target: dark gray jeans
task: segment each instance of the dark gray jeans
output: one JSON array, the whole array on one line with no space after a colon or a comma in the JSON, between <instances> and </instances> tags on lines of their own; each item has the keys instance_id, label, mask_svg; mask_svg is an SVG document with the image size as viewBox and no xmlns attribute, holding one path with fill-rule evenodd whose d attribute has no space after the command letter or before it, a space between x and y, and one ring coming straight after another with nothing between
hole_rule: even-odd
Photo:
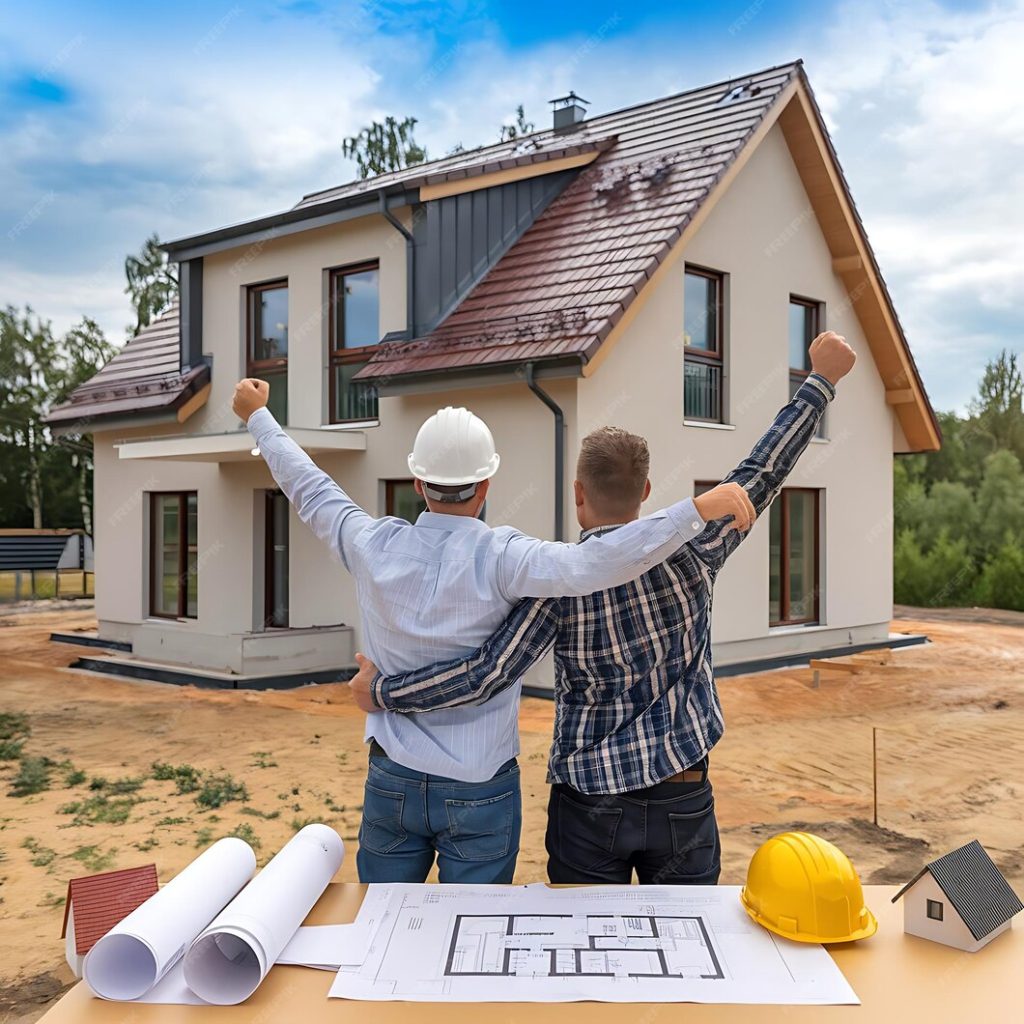
<instances>
[{"instance_id":1,"label":"dark gray jeans","mask_svg":"<svg viewBox=\"0 0 1024 1024\"><path fill-rule=\"evenodd\" d=\"M714 811L714 800L705 762L693 767L704 769L702 782L664 782L647 789L619 795L586 795L560 783L551 787L546 838L549 880L553 883L630 884L634 870L640 884L717 884L720 872L720 838Z\"/></svg>"}]
</instances>

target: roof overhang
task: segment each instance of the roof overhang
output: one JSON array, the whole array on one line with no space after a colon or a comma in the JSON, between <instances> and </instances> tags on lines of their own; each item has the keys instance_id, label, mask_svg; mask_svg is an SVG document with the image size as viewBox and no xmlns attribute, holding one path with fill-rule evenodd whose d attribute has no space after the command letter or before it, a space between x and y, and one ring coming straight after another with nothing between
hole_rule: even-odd
<instances>
[{"instance_id":1,"label":"roof overhang","mask_svg":"<svg viewBox=\"0 0 1024 1024\"><path fill-rule=\"evenodd\" d=\"M540 360L524 360L492 365L460 366L368 379L366 383L374 385L381 396L385 397L450 391L454 388L470 389L519 383L525 384L525 365L533 362L536 380L572 379L583 376L583 362L577 357L568 358Z\"/></svg>"},{"instance_id":2,"label":"roof overhang","mask_svg":"<svg viewBox=\"0 0 1024 1024\"><path fill-rule=\"evenodd\" d=\"M207 232L166 242L160 246L171 261L180 262L249 244L263 244L275 238L380 213L383 189L373 189L353 195L304 207L297 207L274 214ZM417 202L418 192L401 189L387 193L386 200L389 209Z\"/></svg>"},{"instance_id":3,"label":"roof overhang","mask_svg":"<svg viewBox=\"0 0 1024 1024\"><path fill-rule=\"evenodd\" d=\"M223 433L182 435L123 440L114 444L120 460L154 460L215 463L252 460L257 457L252 436L246 431L233 431ZM286 428L285 433L310 455L327 454L351 451L363 451L367 448L365 431L349 429Z\"/></svg>"}]
</instances>

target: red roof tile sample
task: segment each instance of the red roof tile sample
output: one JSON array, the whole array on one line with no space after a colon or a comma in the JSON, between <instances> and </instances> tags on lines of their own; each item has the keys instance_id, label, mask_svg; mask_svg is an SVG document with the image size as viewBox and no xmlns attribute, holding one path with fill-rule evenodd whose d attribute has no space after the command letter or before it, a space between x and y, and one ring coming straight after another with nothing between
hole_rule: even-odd
<instances>
[{"instance_id":1,"label":"red roof tile sample","mask_svg":"<svg viewBox=\"0 0 1024 1024\"><path fill-rule=\"evenodd\" d=\"M80 955L86 954L98 940L130 913L158 891L157 871L154 863L141 867L119 870L70 880L61 937L66 935L69 911L73 905L76 952Z\"/></svg>"}]
</instances>

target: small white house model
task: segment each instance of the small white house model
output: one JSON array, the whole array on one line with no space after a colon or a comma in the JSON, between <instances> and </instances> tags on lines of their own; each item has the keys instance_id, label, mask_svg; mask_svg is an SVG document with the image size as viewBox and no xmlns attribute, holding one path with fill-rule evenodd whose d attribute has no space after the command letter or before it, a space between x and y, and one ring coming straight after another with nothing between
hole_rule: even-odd
<instances>
[{"instance_id":1,"label":"small white house model","mask_svg":"<svg viewBox=\"0 0 1024 1024\"><path fill-rule=\"evenodd\" d=\"M82 964L87 953L100 938L158 890L157 866L151 864L142 867L123 869L69 880L62 935L65 939L67 963L76 977L82 977Z\"/></svg>"},{"instance_id":2,"label":"small white house model","mask_svg":"<svg viewBox=\"0 0 1024 1024\"><path fill-rule=\"evenodd\" d=\"M1024 908L1023 904L979 842L975 840L928 864L894 896L892 902L904 899L904 929L906 933L948 945L969 952L976 952L1010 927L1012 918Z\"/></svg>"}]
</instances>

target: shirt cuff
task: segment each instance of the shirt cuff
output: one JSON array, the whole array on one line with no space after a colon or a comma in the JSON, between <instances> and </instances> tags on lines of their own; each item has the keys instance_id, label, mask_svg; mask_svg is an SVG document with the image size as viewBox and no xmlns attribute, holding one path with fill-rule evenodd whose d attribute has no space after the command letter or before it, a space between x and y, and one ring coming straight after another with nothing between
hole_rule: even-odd
<instances>
[{"instance_id":1,"label":"shirt cuff","mask_svg":"<svg viewBox=\"0 0 1024 1024\"><path fill-rule=\"evenodd\" d=\"M687 498L668 507L666 512L683 543L688 542L698 536L704 529L707 523L699 514L692 498Z\"/></svg>"},{"instance_id":2,"label":"shirt cuff","mask_svg":"<svg viewBox=\"0 0 1024 1024\"><path fill-rule=\"evenodd\" d=\"M384 687L384 676L379 670L371 682L370 686L372 699L379 709L385 710L389 709L385 702Z\"/></svg>"},{"instance_id":3,"label":"shirt cuff","mask_svg":"<svg viewBox=\"0 0 1024 1024\"><path fill-rule=\"evenodd\" d=\"M260 439L279 427L277 422L272 413L265 406L257 409L250 416L246 424L248 431L259 445Z\"/></svg>"},{"instance_id":4,"label":"shirt cuff","mask_svg":"<svg viewBox=\"0 0 1024 1024\"><path fill-rule=\"evenodd\" d=\"M810 373L798 390L795 396L811 402L817 407L822 409L835 398L836 392L834 387L828 380L818 373Z\"/></svg>"}]
</instances>

